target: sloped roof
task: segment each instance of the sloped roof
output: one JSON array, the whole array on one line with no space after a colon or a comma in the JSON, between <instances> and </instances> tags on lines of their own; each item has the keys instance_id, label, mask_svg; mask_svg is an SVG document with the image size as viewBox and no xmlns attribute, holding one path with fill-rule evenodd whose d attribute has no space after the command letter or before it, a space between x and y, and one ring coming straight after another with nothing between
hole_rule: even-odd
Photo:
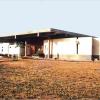
<instances>
[{"instance_id":1,"label":"sloped roof","mask_svg":"<svg viewBox=\"0 0 100 100\"><path fill-rule=\"evenodd\" d=\"M15 33L13 34L8 36L4 36L0 37L0 41L12 41L16 39L17 38L23 39L24 38L30 38L35 37L33 38L40 37L49 37L58 38L56 37L61 38L76 37L95 37L93 36L87 35L73 32L66 31L52 28L49 28L45 29L35 30L28 32L19 33Z\"/></svg>"}]
</instances>

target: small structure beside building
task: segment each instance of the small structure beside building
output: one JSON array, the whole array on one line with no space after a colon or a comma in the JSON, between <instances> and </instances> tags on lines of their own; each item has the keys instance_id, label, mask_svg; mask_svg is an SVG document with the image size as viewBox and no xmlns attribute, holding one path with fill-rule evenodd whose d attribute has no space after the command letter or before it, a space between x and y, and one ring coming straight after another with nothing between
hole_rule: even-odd
<instances>
[{"instance_id":1,"label":"small structure beside building","mask_svg":"<svg viewBox=\"0 0 100 100\"><path fill-rule=\"evenodd\" d=\"M22 34L15 34L13 35L0 37L0 55L5 55L9 57L13 55L17 55L19 57L28 56L32 56L37 54L38 52L41 57L50 58L66 60L77 61L84 61L98 59L99 61L100 57L100 38L98 38L91 36L77 33L60 30L51 28L48 29L40 30Z\"/></svg>"}]
</instances>

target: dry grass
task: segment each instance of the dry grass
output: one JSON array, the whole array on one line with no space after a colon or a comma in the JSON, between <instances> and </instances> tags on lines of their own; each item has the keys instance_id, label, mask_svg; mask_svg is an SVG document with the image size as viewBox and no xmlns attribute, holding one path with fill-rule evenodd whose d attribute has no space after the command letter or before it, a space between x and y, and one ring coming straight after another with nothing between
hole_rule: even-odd
<instances>
[{"instance_id":1,"label":"dry grass","mask_svg":"<svg viewBox=\"0 0 100 100\"><path fill-rule=\"evenodd\" d=\"M39 60L34 60L26 59L28 60L12 61L8 61L0 62L0 98L15 99L23 99L42 100L99 100L100 96L100 62L73 62L59 61Z\"/></svg>"}]
</instances>

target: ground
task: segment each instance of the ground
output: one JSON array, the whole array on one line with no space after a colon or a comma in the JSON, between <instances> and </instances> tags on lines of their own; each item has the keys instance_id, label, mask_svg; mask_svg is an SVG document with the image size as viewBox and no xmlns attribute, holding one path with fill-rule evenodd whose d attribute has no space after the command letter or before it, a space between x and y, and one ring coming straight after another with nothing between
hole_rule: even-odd
<instances>
[{"instance_id":1,"label":"ground","mask_svg":"<svg viewBox=\"0 0 100 100\"><path fill-rule=\"evenodd\" d=\"M66 61L50 60L40 60L26 59L22 59L18 61L6 60L0 60L0 100L5 99L11 100L16 99L24 100L28 99L35 100L100 100L100 61L91 62L93 61L87 62L70 62Z\"/></svg>"}]
</instances>

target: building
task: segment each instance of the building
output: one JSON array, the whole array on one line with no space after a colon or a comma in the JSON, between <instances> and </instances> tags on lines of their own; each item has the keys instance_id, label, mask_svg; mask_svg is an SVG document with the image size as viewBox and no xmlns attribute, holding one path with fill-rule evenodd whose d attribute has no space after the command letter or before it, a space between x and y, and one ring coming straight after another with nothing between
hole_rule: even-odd
<instances>
[{"instance_id":1,"label":"building","mask_svg":"<svg viewBox=\"0 0 100 100\"><path fill-rule=\"evenodd\" d=\"M35 54L40 50L44 53L46 59L47 58L52 58L65 60L69 60L73 61L74 60L78 61L79 60L83 61L96 59L100 59L100 39L95 37L83 34L76 33L72 32L65 31L51 28L48 29L38 30L26 33L16 34L8 36L4 36L0 37L0 55L5 55L9 56L13 55L17 55L21 57L24 56L31 56Z\"/></svg>"}]
</instances>

